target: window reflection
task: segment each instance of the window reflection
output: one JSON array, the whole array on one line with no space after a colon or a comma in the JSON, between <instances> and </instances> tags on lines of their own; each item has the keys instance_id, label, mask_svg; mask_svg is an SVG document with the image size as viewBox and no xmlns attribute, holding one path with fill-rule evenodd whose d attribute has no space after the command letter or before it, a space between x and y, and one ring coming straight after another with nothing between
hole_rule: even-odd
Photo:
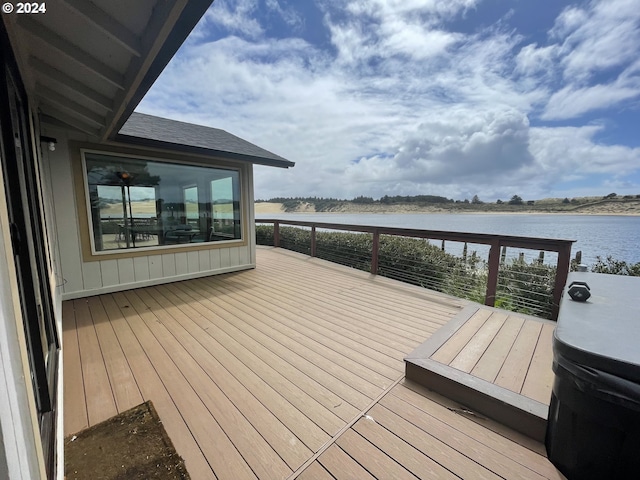
<instances>
[{"instance_id":1,"label":"window reflection","mask_svg":"<svg viewBox=\"0 0 640 480\"><path fill-rule=\"evenodd\" d=\"M95 252L113 250L234 240L241 239L239 171L234 170L172 163L85 152L84 161L90 210L91 228Z\"/></svg>"}]
</instances>

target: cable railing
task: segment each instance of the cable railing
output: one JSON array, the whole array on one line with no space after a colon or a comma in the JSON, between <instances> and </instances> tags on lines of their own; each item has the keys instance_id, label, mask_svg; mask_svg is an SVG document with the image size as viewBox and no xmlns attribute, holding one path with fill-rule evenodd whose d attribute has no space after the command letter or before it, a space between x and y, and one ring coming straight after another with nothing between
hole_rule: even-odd
<instances>
[{"instance_id":1,"label":"cable railing","mask_svg":"<svg viewBox=\"0 0 640 480\"><path fill-rule=\"evenodd\" d=\"M257 244L283 248L419 286L496 307L556 320L560 301L569 270L572 240L551 239L485 234L328 223L292 220L256 219Z\"/></svg>"}]
</instances>

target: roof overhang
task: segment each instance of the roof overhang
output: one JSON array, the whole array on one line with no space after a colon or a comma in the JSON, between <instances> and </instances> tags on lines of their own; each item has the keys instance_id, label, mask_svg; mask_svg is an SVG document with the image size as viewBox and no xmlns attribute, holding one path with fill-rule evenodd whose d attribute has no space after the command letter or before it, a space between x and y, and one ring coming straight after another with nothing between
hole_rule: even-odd
<instances>
[{"instance_id":1,"label":"roof overhang","mask_svg":"<svg viewBox=\"0 0 640 480\"><path fill-rule=\"evenodd\" d=\"M8 14L2 15L28 94L40 111L42 121L75 129L104 141L113 138L214 0L58 0L46 3L47 13L30 15Z\"/></svg>"},{"instance_id":2,"label":"roof overhang","mask_svg":"<svg viewBox=\"0 0 640 480\"><path fill-rule=\"evenodd\" d=\"M295 163L285 159L280 160L260 156L256 156L222 150L207 148L161 141L125 135L117 135L115 139L118 143L143 147L203 156L214 157L226 160L232 160L273 167L286 168L294 167Z\"/></svg>"},{"instance_id":3,"label":"roof overhang","mask_svg":"<svg viewBox=\"0 0 640 480\"><path fill-rule=\"evenodd\" d=\"M133 112L120 131L112 139L119 143L205 156L269 166L285 168L293 167L295 163L241 138L220 129L178 121L151 115Z\"/></svg>"}]
</instances>

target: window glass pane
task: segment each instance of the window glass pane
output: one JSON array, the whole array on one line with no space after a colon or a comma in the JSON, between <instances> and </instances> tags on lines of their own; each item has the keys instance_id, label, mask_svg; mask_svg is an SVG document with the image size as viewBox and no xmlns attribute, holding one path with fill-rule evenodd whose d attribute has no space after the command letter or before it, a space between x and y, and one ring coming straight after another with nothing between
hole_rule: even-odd
<instances>
[{"instance_id":1,"label":"window glass pane","mask_svg":"<svg viewBox=\"0 0 640 480\"><path fill-rule=\"evenodd\" d=\"M240 184L239 171L202 166L188 165L94 153L86 153L84 158L90 211L92 240L96 252L103 251L153 247L241 239L240 204Z\"/></svg>"},{"instance_id":2,"label":"window glass pane","mask_svg":"<svg viewBox=\"0 0 640 480\"><path fill-rule=\"evenodd\" d=\"M184 206L186 214L187 223L193 225L195 221L196 225L199 218L198 194L197 186L190 187L184 188Z\"/></svg>"},{"instance_id":3,"label":"window glass pane","mask_svg":"<svg viewBox=\"0 0 640 480\"><path fill-rule=\"evenodd\" d=\"M224 177L211 181L212 221L212 235L217 238L240 238L240 215L239 202L235 199L239 198L239 194L235 190L238 185L237 172L227 172Z\"/></svg>"}]
</instances>

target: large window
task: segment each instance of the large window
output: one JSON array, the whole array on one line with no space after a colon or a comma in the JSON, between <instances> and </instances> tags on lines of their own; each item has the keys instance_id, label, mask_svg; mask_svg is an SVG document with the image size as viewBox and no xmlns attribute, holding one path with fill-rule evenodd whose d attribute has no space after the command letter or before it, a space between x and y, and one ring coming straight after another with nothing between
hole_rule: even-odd
<instances>
[{"instance_id":1,"label":"large window","mask_svg":"<svg viewBox=\"0 0 640 480\"><path fill-rule=\"evenodd\" d=\"M90 227L94 252L130 249L150 248L163 246L226 241L241 239L240 202L240 176L237 170L176 163L91 152L85 152L83 157L86 189L90 213Z\"/></svg>"}]
</instances>

